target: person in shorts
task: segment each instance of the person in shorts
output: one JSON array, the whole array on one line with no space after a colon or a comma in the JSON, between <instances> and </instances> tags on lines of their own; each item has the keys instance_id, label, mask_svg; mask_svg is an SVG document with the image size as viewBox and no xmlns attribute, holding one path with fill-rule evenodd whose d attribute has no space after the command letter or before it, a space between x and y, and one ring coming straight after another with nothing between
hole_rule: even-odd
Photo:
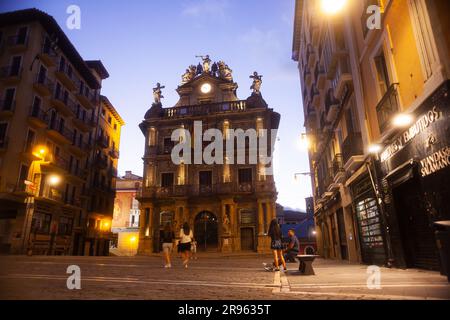
<instances>
[{"instance_id":1,"label":"person in shorts","mask_svg":"<svg viewBox=\"0 0 450 320\"><path fill-rule=\"evenodd\" d=\"M281 263L283 265L284 271L287 271L286 263L283 256L283 251L282 236L281 229L278 223L277 219L273 219L270 224L268 232L268 236L270 236L271 240L271 249L273 250L274 260L274 265L273 267L266 265L268 264L263 264L265 269L268 271L280 271L279 264Z\"/></svg>"},{"instance_id":2,"label":"person in shorts","mask_svg":"<svg viewBox=\"0 0 450 320\"><path fill-rule=\"evenodd\" d=\"M165 226L161 236L162 236L162 245L164 260L164 264L165 262L164 268L170 268L172 267L171 262L171 254L173 249L175 237L172 227L170 223L167 223Z\"/></svg>"},{"instance_id":3,"label":"person in shorts","mask_svg":"<svg viewBox=\"0 0 450 320\"><path fill-rule=\"evenodd\" d=\"M185 223L180 231L180 237L179 248L181 252L183 261L183 264L186 269L188 268L188 264L190 259L192 242L194 237L193 234L192 230L189 225L188 223Z\"/></svg>"}]
</instances>

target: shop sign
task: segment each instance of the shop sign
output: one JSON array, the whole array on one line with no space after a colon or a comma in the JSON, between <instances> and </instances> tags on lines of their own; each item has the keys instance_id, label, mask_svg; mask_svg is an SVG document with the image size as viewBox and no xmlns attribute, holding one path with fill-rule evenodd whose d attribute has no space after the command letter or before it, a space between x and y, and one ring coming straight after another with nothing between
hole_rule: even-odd
<instances>
[{"instance_id":1,"label":"shop sign","mask_svg":"<svg viewBox=\"0 0 450 320\"><path fill-rule=\"evenodd\" d=\"M448 167L450 167L450 147L446 147L420 161L421 167L421 173L422 177L425 177L435 173Z\"/></svg>"},{"instance_id":2,"label":"shop sign","mask_svg":"<svg viewBox=\"0 0 450 320\"><path fill-rule=\"evenodd\" d=\"M380 157L381 161L383 162L389 159L404 148L404 147L416 137L427 129L430 125L434 123L442 117L441 112L436 106L420 118L417 122L401 135L390 145L384 150Z\"/></svg>"}]
</instances>

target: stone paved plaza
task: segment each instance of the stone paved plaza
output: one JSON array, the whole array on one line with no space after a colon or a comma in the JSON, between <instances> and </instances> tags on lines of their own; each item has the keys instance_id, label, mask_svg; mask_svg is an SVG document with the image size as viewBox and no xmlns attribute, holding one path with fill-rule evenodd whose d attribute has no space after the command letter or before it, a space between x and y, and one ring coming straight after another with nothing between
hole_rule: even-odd
<instances>
[{"instance_id":1,"label":"stone paved plaza","mask_svg":"<svg viewBox=\"0 0 450 320\"><path fill-rule=\"evenodd\" d=\"M435 272L416 270L381 269L381 290L371 290L367 288L367 266L347 264L333 261L317 260L314 264L316 276L301 276L297 274L297 264L288 264L289 271L285 273L275 273L267 272L262 269L262 263L270 261L270 256L250 255L223 256L219 255L199 256L199 260L193 260L188 270L182 268L180 259L175 258L173 269L163 269L161 257L92 257L2 256L0 260L0 299L163 299L176 300L219 299L236 300L326 299L450 299L450 286L445 278ZM81 290L68 290L66 283L69 276L66 272L69 265L78 265L81 269Z\"/></svg>"}]
</instances>

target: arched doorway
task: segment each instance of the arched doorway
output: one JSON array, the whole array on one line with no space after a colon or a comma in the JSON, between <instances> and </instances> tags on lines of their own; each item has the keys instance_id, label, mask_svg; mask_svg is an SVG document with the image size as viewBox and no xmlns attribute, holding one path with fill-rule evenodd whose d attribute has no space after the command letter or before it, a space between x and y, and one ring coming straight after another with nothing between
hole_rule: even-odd
<instances>
[{"instance_id":1,"label":"arched doorway","mask_svg":"<svg viewBox=\"0 0 450 320\"><path fill-rule=\"evenodd\" d=\"M207 211L203 211L198 214L195 219L194 236L197 242L197 249L200 251L217 250L218 246L218 220L216 216L212 213Z\"/></svg>"}]
</instances>

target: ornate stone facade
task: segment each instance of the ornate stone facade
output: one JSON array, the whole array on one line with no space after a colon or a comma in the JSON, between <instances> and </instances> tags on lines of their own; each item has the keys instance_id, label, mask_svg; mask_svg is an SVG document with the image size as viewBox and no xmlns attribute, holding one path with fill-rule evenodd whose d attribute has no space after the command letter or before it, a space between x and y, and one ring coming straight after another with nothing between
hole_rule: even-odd
<instances>
[{"instance_id":1,"label":"ornate stone facade","mask_svg":"<svg viewBox=\"0 0 450 320\"><path fill-rule=\"evenodd\" d=\"M192 77L183 77L183 84L178 87L179 101L173 108L163 108L161 103L154 103L147 113L140 127L146 138L144 161L144 179L142 191L139 197L141 213L139 248L138 253L144 255L159 251L159 237L160 231L166 223L171 222L177 236L183 223L187 221L193 230L200 250L211 250L225 252L233 252L246 250L264 252L269 250L269 242L265 234L271 219L275 218L277 193L272 175L266 175L266 167L260 163L247 165L229 164L228 158L221 164L174 164L171 158L171 154L174 144L170 139L174 130L184 128L194 137L194 121L202 121L203 130L215 128L225 133L230 129L268 129L268 142L271 142L271 129L278 129L280 115L268 107L261 94L253 95L247 100L239 100L236 95L237 85L232 79L231 70L226 78L214 67ZM224 133L224 141L230 138ZM247 143L244 152L249 153ZM203 148L208 144L203 143Z\"/></svg>"}]
</instances>

